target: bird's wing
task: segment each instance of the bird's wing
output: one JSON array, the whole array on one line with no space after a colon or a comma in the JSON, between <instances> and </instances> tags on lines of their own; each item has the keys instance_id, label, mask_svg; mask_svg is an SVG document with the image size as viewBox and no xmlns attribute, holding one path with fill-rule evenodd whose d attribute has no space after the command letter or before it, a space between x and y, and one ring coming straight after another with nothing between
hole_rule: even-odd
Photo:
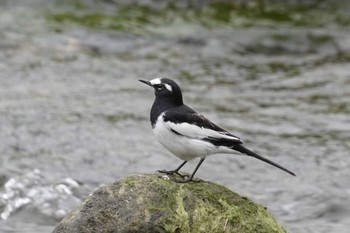
<instances>
[{"instance_id":1,"label":"bird's wing","mask_svg":"<svg viewBox=\"0 0 350 233\"><path fill-rule=\"evenodd\" d=\"M213 142L221 141L220 142L224 141L232 143L232 142L241 144L242 142L238 137L231 134L225 130L216 125L203 116L188 108L183 111L169 111L165 112L164 116L164 122L169 129L178 134L191 138L201 139Z\"/></svg>"}]
</instances>

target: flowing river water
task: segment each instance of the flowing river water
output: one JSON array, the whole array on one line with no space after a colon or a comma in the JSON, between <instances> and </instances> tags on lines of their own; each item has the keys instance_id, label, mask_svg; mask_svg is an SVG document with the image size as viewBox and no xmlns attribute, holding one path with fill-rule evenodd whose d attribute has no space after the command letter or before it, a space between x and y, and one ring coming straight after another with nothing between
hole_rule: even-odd
<instances>
[{"instance_id":1,"label":"flowing river water","mask_svg":"<svg viewBox=\"0 0 350 233\"><path fill-rule=\"evenodd\" d=\"M154 98L152 91L136 80L167 76L177 81L182 88L185 101L196 110L242 139L246 146L294 171L298 177L293 177L259 161L243 156L219 155L209 156L197 174L201 178L221 184L266 206L288 232L303 233L349 232L350 226L350 65L350 8L348 2L328 1L309 1L311 5L286 5L275 3L264 5L249 4L241 7L222 4L201 5L196 1L179 1L177 6L169 6L151 1L138 1L141 5L128 6L128 1L88 1L0 0L0 233L17 232L42 233L51 231L60 219L98 187L117 178L137 173L152 173L159 169L173 169L181 162L158 144L153 136L149 120L149 111ZM191 172L197 161L185 166L184 171Z\"/></svg>"}]
</instances>

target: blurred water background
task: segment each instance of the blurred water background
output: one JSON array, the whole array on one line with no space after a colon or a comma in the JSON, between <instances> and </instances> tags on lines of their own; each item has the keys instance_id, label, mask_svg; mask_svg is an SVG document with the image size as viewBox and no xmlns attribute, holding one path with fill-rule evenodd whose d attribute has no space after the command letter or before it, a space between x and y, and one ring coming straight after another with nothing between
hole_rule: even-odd
<instances>
[{"instance_id":1,"label":"blurred water background","mask_svg":"<svg viewBox=\"0 0 350 233\"><path fill-rule=\"evenodd\" d=\"M350 116L350 6L349 1L310 0L306 1L206 1L184 0L178 1L65 0L0 0L0 233L20 232L39 233L50 232L61 218L99 186L120 177L136 173L152 173L159 169L174 169L180 162L154 140L149 121L149 111L154 98L152 91L136 80L167 76L177 81L183 89L185 101L219 125L243 139L248 147L289 168L297 174L295 178L259 161L242 156L216 155L208 158L197 174L201 178L221 184L266 206L283 226L290 232L299 233L348 232L350 228ZM191 172L197 161L193 161L183 170Z\"/></svg>"}]
</instances>

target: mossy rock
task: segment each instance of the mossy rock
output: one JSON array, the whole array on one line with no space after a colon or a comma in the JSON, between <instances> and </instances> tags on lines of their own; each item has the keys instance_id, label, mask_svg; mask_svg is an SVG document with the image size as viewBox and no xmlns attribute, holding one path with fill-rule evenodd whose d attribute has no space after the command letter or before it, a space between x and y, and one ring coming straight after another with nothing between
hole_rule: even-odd
<instances>
[{"instance_id":1,"label":"mossy rock","mask_svg":"<svg viewBox=\"0 0 350 233\"><path fill-rule=\"evenodd\" d=\"M114 232L207 232L246 232L263 233L286 232L274 219L265 207L255 203L248 199L237 194L222 186L206 181L193 182L184 184L174 182L171 177L155 174L130 175L111 184L99 188L78 207L69 213L54 229L53 233L74 233L87 232L91 233Z\"/></svg>"}]
</instances>

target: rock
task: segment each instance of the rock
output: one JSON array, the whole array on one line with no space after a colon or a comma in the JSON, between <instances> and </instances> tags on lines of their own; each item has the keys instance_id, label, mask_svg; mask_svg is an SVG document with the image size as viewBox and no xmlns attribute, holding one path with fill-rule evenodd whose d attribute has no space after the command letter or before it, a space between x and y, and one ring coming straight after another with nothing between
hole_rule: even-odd
<instances>
[{"instance_id":1,"label":"rock","mask_svg":"<svg viewBox=\"0 0 350 233\"><path fill-rule=\"evenodd\" d=\"M248 199L237 194L222 186L206 181L193 182L184 184L173 182L174 177L160 174L144 174L130 176L117 180L111 184L99 188L78 207L69 213L54 229L53 233L74 233L87 232L91 233L114 232L238 232L272 233L277 232L286 232L274 219L265 207L255 203Z\"/></svg>"}]
</instances>

